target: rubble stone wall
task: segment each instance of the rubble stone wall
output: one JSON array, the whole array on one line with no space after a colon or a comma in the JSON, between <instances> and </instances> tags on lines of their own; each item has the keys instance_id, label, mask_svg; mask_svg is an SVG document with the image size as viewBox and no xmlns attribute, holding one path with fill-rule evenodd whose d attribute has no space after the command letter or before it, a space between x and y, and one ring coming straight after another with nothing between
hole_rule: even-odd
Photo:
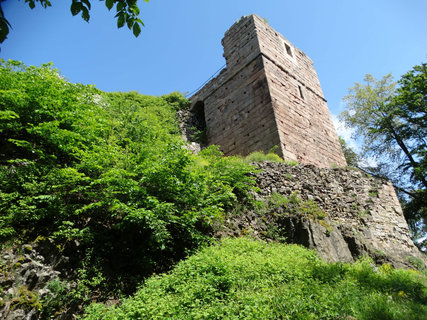
<instances>
[{"instance_id":1,"label":"rubble stone wall","mask_svg":"<svg viewBox=\"0 0 427 320\"><path fill-rule=\"evenodd\" d=\"M358 170L345 168L330 169L304 165L293 166L280 163L267 162L258 164L261 171L256 177L258 186L261 190L257 197L266 198L274 192L287 196L296 192L302 200L312 199L327 214L326 218L332 229L327 231L324 227L313 221L305 221L310 225L305 227L311 231L306 234L310 239L305 239L305 244L317 250L326 260L343 261L348 261L361 255L381 256L397 266L408 266L411 258L415 257L425 261L425 257L418 250L411 239L409 229L393 187L389 181L371 176ZM294 234L303 233L303 230L294 230Z\"/></svg>"}]
</instances>

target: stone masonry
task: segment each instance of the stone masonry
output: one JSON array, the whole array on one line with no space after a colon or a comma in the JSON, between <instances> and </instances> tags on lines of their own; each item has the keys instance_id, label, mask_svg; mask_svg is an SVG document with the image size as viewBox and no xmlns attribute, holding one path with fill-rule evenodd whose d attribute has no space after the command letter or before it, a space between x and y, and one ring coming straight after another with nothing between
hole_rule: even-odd
<instances>
[{"instance_id":1,"label":"stone masonry","mask_svg":"<svg viewBox=\"0 0 427 320\"><path fill-rule=\"evenodd\" d=\"M297 243L316 250L321 257L329 261L343 261L350 262L364 255L369 255L379 264L387 262L396 267L412 267L417 260L423 265L427 262L426 257L420 252L411 239L409 229L393 187L389 181L373 177L358 170L346 168L321 168L311 165L301 165L293 166L283 163L265 162L256 164L261 171L256 174L256 183L259 190L254 196L259 200L265 200L275 193L290 198L295 195L303 201L312 201L327 215L323 218L317 218L308 214L292 215L286 208L272 207L265 212L247 211L240 215L235 213L230 213L217 236L249 234L259 238L276 240L282 236L290 243ZM271 230L276 230L272 235Z\"/></svg>"},{"instance_id":2,"label":"stone masonry","mask_svg":"<svg viewBox=\"0 0 427 320\"><path fill-rule=\"evenodd\" d=\"M295 167L284 164L269 163L257 164L261 170L256 177L260 192L255 196L268 202L269 195L277 193L287 197L297 194L301 201L314 202L326 215L324 220L302 215L290 215L286 207L280 208L273 207L270 212L247 211L240 215L231 214L227 217L225 225L219 228L218 236L237 235L250 233L257 237L275 240L285 237L289 242L298 243L317 250L320 256L332 261L351 261L368 253L378 263L389 262L398 267L407 267L418 261L425 265L426 260L413 243L397 197L390 182L370 177L359 171L346 168L331 169L335 167L345 167L346 163L312 60L271 27L256 14L239 19L226 33L222 41L226 66L217 77L211 80L191 98L191 113L194 119L185 122L201 130L205 127L207 131L207 144L218 144L226 155L246 155L254 151L268 152L277 145L276 152L286 160L296 160L301 164ZM191 137L191 129L187 132L181 128L184 134Z\"/></svg>"},{"instance_id":3,"label":"stone masonry","mask_svg":"<svg viewBox=\"0 0 427 320\"><path fill-rule=\"evenodd\" d=\"M226 66L217 77L209 82L191 98L193 109L203 114L206 122L208 143L220 145L225 155L246 155L254 151L268 151L277 145L276 152L287 160L295 160L301 163L317 165L318 167L345 166L346 162L342 152L312 60L271 27L256 14L239 19L226 33L222 41Z\"/></svg>"}]
</instances>

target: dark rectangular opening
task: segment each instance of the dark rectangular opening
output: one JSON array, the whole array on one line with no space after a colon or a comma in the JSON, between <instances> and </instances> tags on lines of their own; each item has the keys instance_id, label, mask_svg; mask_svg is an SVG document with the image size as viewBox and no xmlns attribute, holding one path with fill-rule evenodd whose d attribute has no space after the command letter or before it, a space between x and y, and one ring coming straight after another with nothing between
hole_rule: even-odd
<instances>
[{"instance_id":1,"label":"dark rectangular opening","mask_svg":"<svg viewBox=\"0 0 427 320\"><path fill-rule=\"evenodd\" d=\"M291 48L288 44L284 43L287 54L291 56L292 58L292 52Z\"/></svg>"},{"instance_id":2,"label":"dark rectangular opening","mask_svg":"<svg viewBox=\"0 0 427 320\"><path fill-rule=\"evenodd\" d=\"M304 99L302 88L302 87L298 85L300 97L303 99Z\"/></svg>"}]
</instances>

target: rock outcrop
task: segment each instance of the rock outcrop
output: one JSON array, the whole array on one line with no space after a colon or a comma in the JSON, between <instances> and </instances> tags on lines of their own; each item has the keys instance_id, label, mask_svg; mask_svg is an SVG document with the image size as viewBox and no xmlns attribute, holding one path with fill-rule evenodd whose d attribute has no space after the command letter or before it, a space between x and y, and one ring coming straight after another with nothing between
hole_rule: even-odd
<instances>
[{"instance_id":1,"label":"rock outcrop","mask_svg":"<svg viewBox=\"0 0 427 320\"><path fill-rule=\"evenodd\" d=\"M45 308L51 299L55 299L58 293L53 289L63 285L62 291L67 291L76 284L69 282L67 283L60 280L71 276L73 265L68 257L55 246L50 240L44 239L39 239L31 245L27 244L2 251L0 259L1 274L0 275L0 288L4 290L0 295L0 319L19 320L23 319L28 320L41 319L40 311L43 303ZM61 310L56 313L56 319L70 319L74 310Z\"/></svg>"},{"instance_id":2,"label":"rock outcrop","mask_svg":"<svg viewBox=\"0 0 427 320\"><path fill-rule=\"evenodd\" d=\"M410 233L392 185L386 180L373 177L358 170L347 168L326 169L308 165L294 165L272 162L255 163L260 170L255 175L258 191L253 195L260 206L243 206L226 215L224 224L215 226L217 237L249 235L266 240L283 241L300 244L317 251L320 256L328 261L339 262L350 262L364 255L370 255L377 264L389 263L396 267L425 267L426 263L425 255L419 251L410 238ZM78 244L74 244L67 250L59 251L53 243L46 239L1 252L1 266L0 285L4 292L0 296L0 319L39 319L41 303L49 303L49 299L55 299L55 293L50 288L52 283L71 278L76 262L69 259L78 259ZM58 319L67 319L79 306L58 313Z\"/></svg>"},{"instance_id":3,"label":"rock outcrop","mask_svg":"<svg viewBox=\"0 0 427 320\"><path fill-rule=\"evenodd\" d=\"M307 201L313 203L326 214L321 218L308 214L294 214L286 212L286 208L274 207L261 214L254 209L238 214L229 214L226 219L226 225L217 235L232 235L249 233L261 238L272 239L285 239L289 242L297 243L316 250L320 256L329 261L351 261L363 255L369 255L378 263L388 262L397 267L412 267L416 264L426 264L425 255L420 252L411 239L409 230L393 187L389 181L373 177L358 170L347 168L326 169L308 165L299 165L295 166L282 163L264 162L256 165L262 170L255 176L260 191L254 196L259 200L265 201L275 193L288 197L297 196L302 202Z\"/></svg>"}]
</instances>

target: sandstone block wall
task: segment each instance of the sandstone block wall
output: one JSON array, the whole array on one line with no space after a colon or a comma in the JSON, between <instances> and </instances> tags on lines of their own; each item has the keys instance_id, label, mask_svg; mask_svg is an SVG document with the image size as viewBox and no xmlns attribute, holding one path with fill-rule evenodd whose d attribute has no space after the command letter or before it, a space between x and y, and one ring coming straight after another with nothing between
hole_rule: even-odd
<instances>
[{"instance_id":1,"label":"sandstone block wall","mask_svg":"<svg viewBox=\"0 0 427 320\"><path fill-rule=\"evenodd\" d=\"M236 22L226 33L222 41L227 67L214 79L209 82L191 98L193 105L203 103L208 136L208 143L220 145L226 155L237 154L246 155L254 151L268 151L277 145L279 154L288 160L296 160L302 163L313 164L320 167L341 166L346 164L318 79L311 60L303 53L256 15L251 15Z\"/></svg>"},{"instance_id":2,"label":"sandstone block wall","mask_svg":"<svg viewBox=\"0 0 427 320\"><path fill-rule=\"evenodd\" d=\"M205 106L205 117L208 130L208 142L211 144L216 144L220 145L225 154L238 154L245 155L256 150L269 150L274 146L280 144L279 136L275 123L274 111L271 107L271 101L269 95L266 77L263 73L263 58L259 56L240 70L221 87L204 100Z\"/></svg>"}]
</instances>

